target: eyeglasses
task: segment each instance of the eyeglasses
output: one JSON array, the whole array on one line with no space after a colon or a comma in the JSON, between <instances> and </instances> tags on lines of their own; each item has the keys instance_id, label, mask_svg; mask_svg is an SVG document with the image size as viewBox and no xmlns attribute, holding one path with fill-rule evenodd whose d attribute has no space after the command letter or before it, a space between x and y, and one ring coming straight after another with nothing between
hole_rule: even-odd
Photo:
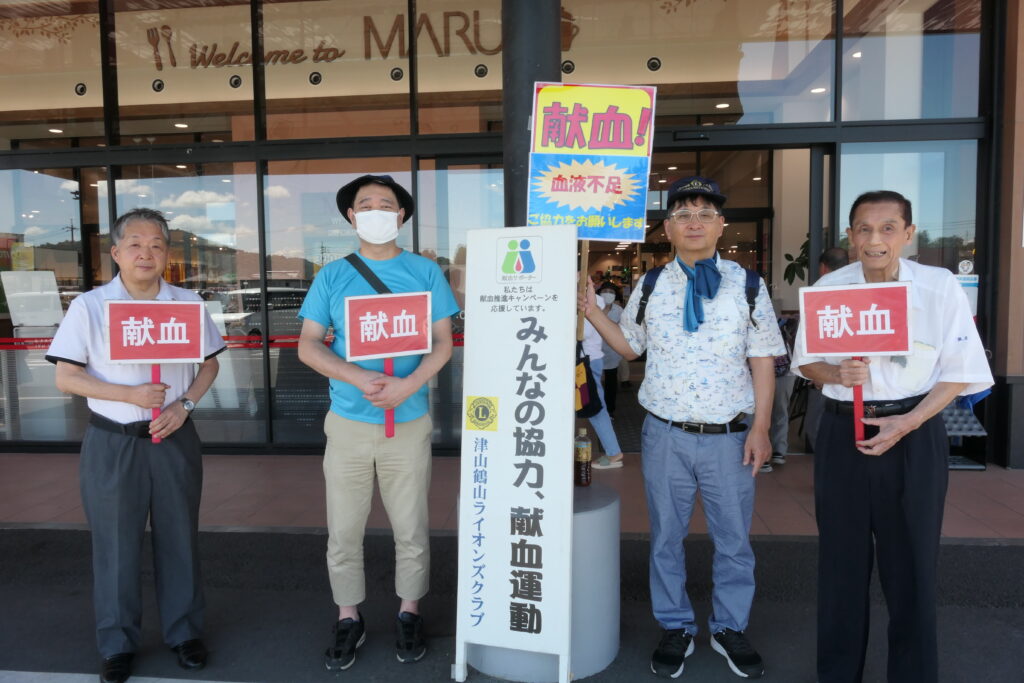
<instances>
[{"instance_id":1,"label":"eyeglasses","mask_svg":"<svg viewBox=\"0 0 1024 683\"><path fill-rule=\"evenodd\" d=\"M687 224L696 216L701 223L708 224L712 223L721 213L712 209L702 209L698 211L694 211L687 209L680 209L669 215L669 218L676 222L682 224Z\"/></svg>"}]
</instances>

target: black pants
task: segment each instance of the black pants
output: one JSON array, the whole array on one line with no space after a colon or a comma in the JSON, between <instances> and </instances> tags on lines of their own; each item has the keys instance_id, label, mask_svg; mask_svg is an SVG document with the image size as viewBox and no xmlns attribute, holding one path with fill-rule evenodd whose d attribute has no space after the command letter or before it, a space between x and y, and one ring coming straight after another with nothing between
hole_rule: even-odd
<instances>
[{"instance_id":1,"label":"black pants","mask_svg":"<svg viewBox=\"0 0 1024 683\"><path fill-rule=\"evenodd\" d=\"M819 683L854 683L862 680L869 622L869 587L874 557L877 553L879 577L889 612L887 677L889 682L935 683L937 676L936 572L944 502L948 481L948 438L940 415L932 418L881 456L864 455L854 448L853 416L824 412L815 445L815 500L819 540L817 672ZM868 426L867 438L877 431Z\"/></svg>"},{"instance_id":2,"label":"black pants","mask_svg":"<svg viewBox=\"0 0 1024 683\"><path fill-rule=\"evenodd\" d=\"M202 464L199 438L191 419L176 432L156 445L150 439L109 432L90 425L83 440L80 467L80 483L83 504L92 534L94 597L98 648L103 657L138 650L141 628L141 555L147 520L151 526L157 601L164 640L170 647L201 636L205 603L201 587L198 548L198 518L202 479Z\"/></svg>"},{"instance_id":3,"label":"black pants","mask_svg":"<svg viewBox=\"0 0 1024 683\"><path fill-rule=\"evenodd\" d=\"M614 415L616 404L616 400L618 385L618 368L603 369L603 387L606 406L609 415Z\"/></svg>"}]
</instances>

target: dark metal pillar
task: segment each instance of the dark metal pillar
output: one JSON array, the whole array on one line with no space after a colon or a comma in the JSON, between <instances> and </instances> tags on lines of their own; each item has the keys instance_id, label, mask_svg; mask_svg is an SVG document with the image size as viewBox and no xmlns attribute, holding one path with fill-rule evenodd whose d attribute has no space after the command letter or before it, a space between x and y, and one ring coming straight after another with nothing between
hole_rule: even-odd
<instances>
[{"instance_id":1,"label":"dark metal pillar","mask_svg":"<svg viewBox=\"0 0 1024 683\"><path fill-rule=\"evenodd\" d=\"M561 10L559 0L502 0L503 134L503 155L506 227L526 225L530 137L530 120L533 97L533 84L538 81L561 81L560 60L561 56L560 33Z\"/></svg>"},{"instance_id":2,"label":"dark metal pillar","mask_svg":"<svg viewBox=\"0 0 1024 683\"><path fill-rule=\"evenodd\" d=\"M819 278L819 268L820 256L823 250L824 178L824 163L825 149L820 146L813 146L810 151L809 225L808 264L807 283L812 284Z\"/></svg>"}]
</instances>

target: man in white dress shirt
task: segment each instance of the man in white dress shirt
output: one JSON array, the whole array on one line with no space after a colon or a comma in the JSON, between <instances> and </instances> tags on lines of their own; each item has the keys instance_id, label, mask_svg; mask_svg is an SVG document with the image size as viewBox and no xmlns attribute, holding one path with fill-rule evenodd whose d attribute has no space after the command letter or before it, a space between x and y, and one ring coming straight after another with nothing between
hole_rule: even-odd
<instances>
[{"instance_id":1,"label":"man in white dress shirt","mask_svg":"<svg viewBox=\"0 0 1024 683\"><path fill-rule=\"evenodd\" d=\"M56 365L56 384L61 391L86 397L92 415L82 443L80 467L81 497L92 534L95 615L98 647L102 657L100 681L122 683L131 675L134 656L140 645L142 600L140 583L142 546L148 521L151 525L157 601L164 641L175 653L181 668L198 669L206 665L207 651L202 641L204 606L198 554L198 517L202 480L201 443L189 415L212 384L220 367L215 357L226 347L207 313L202 364L163 364L160 383L152 383L150 364L111 364L104 334L106 300L199 301L198 294L168 284L161 278L168 259L169 231L162 213L148 209L135 209L119 217L111 227L112 255L121 272L110 282L74 299L45 356ZM160 416L152 420L152 409L161 408Z\"/></svg>"},{"instance_id":2,"label":"man in white dress shirt","mask_svg":"<svg viewBox=\"0 0 1024 683\"><path fill-rule=\"evenodd\" d=\"M674 182L669 192L665 232L675 249L675 258L665 265L644 303L644 287L635 288L618 325L596 306L592 285L583 304L586 316L609 345L629 361L647 351L645 376L637 397L648 413L642 428L642 465L651 526L650 584L653 613L664 632L650 662L653 673L675 679L683 673L685 658L693 652L698 627L687 592L683 543L699 490L714 548L712 611L708 624L712 649L725 657L731 670L738 676L755 679L764 673L763 661L744 635L754 594L754 558L749 540L754 498L754 477L772 452L768 434L774 386L774 357L786 352L765 285L755 273L756 299L752 306L747 299L748 274L739 264L719 258L716 246L724 227L722 208L726 199L715 182L698 176Z\"/></svg>"},{"instance_id":3,"label":"man in white dress shirt","mask_svg":"<svg viewBox=\"0 0 1024 683\"><path fill-rule=\"evenodd\" d=\"M940 411L957 396L975 393L993 385L993 378L964 292L950 271L899 258L902 250L914 237L911 203L897 192L879 191L862 194L853 204L847 234L859 261L822 277L815 285L838 285L900 281L911 281L913 351L911 355L868 357L862 360L815 357L806 355L802 329L798 334L792 368L801 375L823 385L825 407L815 444L815 499L819 538L819 580L817 670L819 683L853 683L862 679L868 631L869 589L873 556L877 556L879 576L889 611L888 683L933 683L937 681L936 568L948 474L948 440ZM863 386L865 439L855 443L852 404L853 386Z\"/></svg>"}]
</instances>

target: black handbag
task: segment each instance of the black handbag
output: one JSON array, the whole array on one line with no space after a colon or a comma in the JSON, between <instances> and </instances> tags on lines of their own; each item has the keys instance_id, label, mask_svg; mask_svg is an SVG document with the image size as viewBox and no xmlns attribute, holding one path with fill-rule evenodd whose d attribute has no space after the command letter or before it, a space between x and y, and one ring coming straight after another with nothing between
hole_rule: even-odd
<instances>
[{"instance_id":1,"label":"black handbag","mask_svg":"<svg viewBox=\"0 0 1024 683\"><path fill-rule=\"evenodd\" d=\"M590 364L589 356L583 352L582 342L577 341L577 358L575 370L575 404L577 417L588 418L597 414L603 409L598 392L598 386L593 374Z\"/></svg>"}]
</instances>

